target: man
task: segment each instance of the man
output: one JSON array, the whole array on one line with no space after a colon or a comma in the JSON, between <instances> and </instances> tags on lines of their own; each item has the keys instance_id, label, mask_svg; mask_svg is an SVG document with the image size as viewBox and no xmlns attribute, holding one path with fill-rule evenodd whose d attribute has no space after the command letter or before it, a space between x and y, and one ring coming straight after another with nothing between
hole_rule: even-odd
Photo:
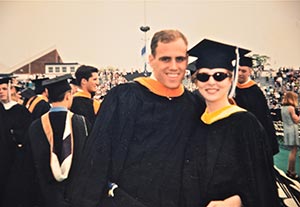
<instances>
[{"instance_id":1,"label":"man","mask_svg":"<svg viewBox=\"0 0 300 207\"><path fill-rule=\"evenodd\" d=\"M1 185L1 188L3 188L3 200L0 201L0 206L27 206L29 201L28 200L26 189L29 185L26 179L26 161L24 157L25 150L27 146L28 140L27 134L28 128L31 123L31 115L25 106L21 105L11 99L11 87L12 76L8 75L0 78L0 101L4 108L4 110L1 115L3 120L3 124L1 127L7 137L6 136L6 140L8 144L6 147L9 152L10 156L6 157L7 161L5 166L0 167L8 170L9 174L6 178L5 185Z\"/></svg>"},{"instance_id":2,"label":"man","mask_svg":"<svg viewBox=\"0 0 300 207\"><path fill-rule=\"evenodd\" d=\"M3 195L5 191L5 189L7 178L10 173L10 166L12 162L11 158L14 156L13 152L14 147L14 143L13 142L10 138L8 134L8 131L3 127L5 122L4 116L5 112L5 110L2 103L0 102L0 151L0 167L1 165L0 172L0 206L2 206Z\"/></svg>"},{"instance_id":3,"label":"man","mask_svg":"<svg viewBox=\"0 0 300 207\"><path fill-rule=\"evenodd\" d=\"M254 114L261 123L265 129L268 135L268 139L267 142L270 152L274 155L279 152L279 148L276 136L276 132L273 124L269 108L265 97L263 93L255 81L251 80L250 76L252 69L252 58L244 56L240 58L238 76L238 81L236 89L236 93L235 100L238 106L246 109Z\"/></svg>"},{"instance_id":4,"label":"man","mask_svg":"<svg viewBox=\"0 0 300 207\"><path fill-rule=\"evenodd\" d=\"M78 92L74 94L73 105L72 103L71 110L72 112L85 116L92 125L93 125L100 106L100 102L94 99L93 98L94 95L96 91L99 84L98 69L94 67L90 66L82 65L77 70L75 74L77 85L78 83Z\"/></svg>"},{"instance_id":5,"label":"man","mask_svg":"<svg viewBox=\"0 0 300 207\"><path fill-rule=\"evenodd\" d=\"M71 92L71 88L68 82L69 74L52 79L43 81L43 85L48 89L49 99L53 107L45 114L40 118L34 121L30 127L29 132L29 137L33 161L35 170L38 180L38 184L40 191L35 196L41 206L48 207L60 207L69 206L68 202L68 193L72 190L69 186L78 170L78 161L81 157L82 151L88 135L90 127L83 116L74 114L68 110L72 103L73 98Z\"/></svg>"},{"instance_id":6,"label":"man","mask_svg":"<svg viewBox=\"0 0 300 207\"><path fill-rule=\"evenodd\" d=\"M47 112L48 112L51 107L48 101L48 93L46 89L42 86L42 82L45 80L47 80L50 78L43 78L39 79L36 79L31 81L35 84L35 88L34 91L36 95L32 97L28 100L26 104L26 108L30 111L32 115L32 119L34 120L41 117L41 116Z\"/></svg>"},{"instance_id":7,"label":"man","mask_svg":"<svg viewBox=\"0 0 300 207\"><path fill-rule=\"evenodd\" d=\"M154 34L151 43L151 53L149 57L149 62L153 70L151 77L141 77L132 82L119 85L110 90L103 101L86 148L86 155L82 161L83 165L73 196L74 206L118 206L127 207L131 206L172 207L179 207L181 180L181 172L184 159L184 151L187 140L195 124L199 121L201 105L190 92L184 89L182 82L186 71L188 58L187 53L187 39L182 33L176 30L163 30Z\"/></svg>"}]
</instances>

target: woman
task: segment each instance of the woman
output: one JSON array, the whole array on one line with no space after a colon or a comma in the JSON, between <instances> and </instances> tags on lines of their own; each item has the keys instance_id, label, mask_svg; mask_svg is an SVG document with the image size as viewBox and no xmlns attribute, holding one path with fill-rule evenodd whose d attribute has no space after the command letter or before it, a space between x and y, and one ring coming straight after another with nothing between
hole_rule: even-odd
<instances>
[{"instance_id":1,"label":"woman","mask_svg":"<svg viewBox=\"0 0 300 207\"><path fill-rule=\"evenodd\" d=\"M189 54L198 57L197 63L196 82L199 91L205 100L207 108L201 117L201 122L190 142L186 152L185 166L183 176L184 204L186 206L203 207L201 206L216 207L228 206L263 207L270 206L275 207L279 205L275 180L270 153L266 151L266 146L265 141L267 136L262 126L251 113L235 105L231 105L228 101L230 90L234 90L234 69L231 63L235 55L235 47L208 40L204 40L189 51ZM242 54L248 51L241 50Z\"/></svg>"},{"instance_id":2,"label":"woman","mask_svg":"<svg viewBox=\"0 0 300 207\"><path fill-rule=\"evenodd\" d=\"M286 173L287 176L293 179L299 179L299 177L296 172L295 165L297 152L297 148L300 144L299 138L298 135L298 123L300 118L299 117L296 113L296 108L298 104L298 95L291 91L289 91L285 93L282 104L281 113L283 123L284 135L284 145L290 148L290 151L288 159L288 169Z\"/></svg>"}]
</instances>

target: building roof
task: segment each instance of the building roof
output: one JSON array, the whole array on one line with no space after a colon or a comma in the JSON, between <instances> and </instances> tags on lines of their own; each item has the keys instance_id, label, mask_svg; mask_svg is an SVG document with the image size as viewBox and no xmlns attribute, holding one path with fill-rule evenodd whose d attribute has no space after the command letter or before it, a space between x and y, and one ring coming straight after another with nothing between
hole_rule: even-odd
<instances>
[{"instance_id":1,"label":"building roof","mask_svg":"<svg viewBox=\"0 0 300 207\"><path fill-rule=\"evenodd\" d=\"M31 63L32 62L33 62L38 59L46 55L51 52L55 51L55 50L57 51L56 47L54 46L48 48L43 51L42 51L31 57L29 57L25 60L24 60L9 68L8 68L6 72L10 72L12 73L19 69L20 68Z\"/></svg>"}]
</instances>

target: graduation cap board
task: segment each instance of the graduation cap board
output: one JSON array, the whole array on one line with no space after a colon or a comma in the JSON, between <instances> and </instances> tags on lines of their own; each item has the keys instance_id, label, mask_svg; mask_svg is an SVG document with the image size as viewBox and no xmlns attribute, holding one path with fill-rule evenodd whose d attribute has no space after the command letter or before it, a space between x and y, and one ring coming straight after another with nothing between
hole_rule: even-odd
<instances>
[{"instance_id":1,"label":"graduation cap board","mask_svg":"<svg viewBox=\"0 0 300 207\"><path fill-rule=\"evenodd\" d=\"M8 73L10 74L0 74L0 84L6 83L7 84L13 80L11 79L18 77L13 75L14 74Z\"/></svg>"},{"instance_id":2,"label":"graduation cap board","mask_svg":"<svg viewBox=\"0 0 300 207\"><path fill-rule=\"evenodd\" d=\"M196 60L192 62L187 65L187 70L189 70L191 75L195 73L197 69L196 64Z\"/></svg>"},{"instance_id":3,"label":"graduation cap board","mask_svg":"<svg viewBox=\"0 0 300 207\"><path fill-rule=\"evenodd\" d=\"M34 91L30 88L26 88L20 91L21 96L27 99L29 99L34 96L36 95Z\"/></svg>"},{"instance_id":4,"label":"graduation cap board","mask_svg":"<svg viewBox=\"0 0 300 207\"><path fill-rule=\"evenodd\" d=\"M236 58L242 56L252 51L245 49L239 48L235 46L226 44L212 40L204 39L201 41L187 52L191 56L197 57L196 63L196 67L197 69L202 68L211 68L209 69L218 68L224 68L229 70L232 71L234 70L234 65L232 64L233 60L234 60L238 59Z\"/></svg>"},{"instance_id":5,"label":"graduation cap board","mask_svg":"<svg viewBox=\"0 0 300 207\"><path fill-rule=\"evenodd\" d=\"M73 78L72 77L71 74L67 74L62 76L60 76L52 79L44 80L41 85L48 89L48 91L49 99L52 100L58 97L62 94L69 90L71 90L71 88L68 80Z\"/></svg>"},{"instance_id":6,"label":"graduation cap board","mask_svg":"<svg viewBox=\"0 0 300 207\"><path fill-rule=\"evenodd\" d=\"M239 65L242 66L247 66L251 68L253 67L253 59L250 57L249 57L244 56L240 58Z\"/></svg>"},{"instance_id":7,"label":"graduation cap board","mask_svg":"<svg viewBox=\"0 0 300 207\"><path fill-rule=\"evenodd\" d=\"M76 78L72 77L69 82L71 84L78 86L78 84Z\"/></svg>"},{"instance_id":8,"label":"graduation cap board","mask_svg":"<svg viewBox=\"0 0 300 207\"><path fill-rule=\"evenodd\" d=\"M3 76L1 77L0 78L0 84L7 84L11 81L12 77L10 76Z\"/></svg>"},{"instance_id":9,"label":"graduation cap board","mask_svg":"<svg viewBox=\"0 0 300 207\"><path fill-rule=\"evenodd\" d=\"M46 80L50 79L47 77L45 78L41 78L32 80L33 84L34 82L35 89L34 87L34 92L37 94L41 94L44 90L44 86L43 88L42 83L45 79Z\"/></svg>"},{"instance_id":10,"label":"graduation cap board","mask_svg":"<svg viewBox=\"0 0 300 207\"><path fill-rule=\"evenodd\" d=\"M127 81L131 81L136 78L141 77L149 77L151 73L149 72L145 73L145 72L140 73L136 71L137 72L129 73L124 76Z\"/></svg>"}]
</instances>

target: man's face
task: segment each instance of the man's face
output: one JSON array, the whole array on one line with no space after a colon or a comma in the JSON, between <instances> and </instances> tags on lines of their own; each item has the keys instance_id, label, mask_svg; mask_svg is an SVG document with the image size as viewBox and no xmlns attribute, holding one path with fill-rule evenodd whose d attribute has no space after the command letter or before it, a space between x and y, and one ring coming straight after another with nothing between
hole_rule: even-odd
<instances>
[{"instance_id":1,"label":"man's face","mask_svg":"<svg viewBox=\"0 0 300 207\"><path fill-rule=\"evenodd\" d=\"M238 83L242 84L246 82L251 74L251 68L247 66L239 66L238 75Z\"/></svg>"},{"instance_id":2,"label":"man's face","mask_svg":"<svg viewBox=\"0 0 300 207\"><path fill-rule=\"evenodd\" d=\"M154 56L151 54L149 57L149 61L152 68L154 77L167 88L174 89L179 87L184 77L187 66L187 46L181 38L174 41L167 43L158 42L156 50L156 55Z\"/></svg>"},{"instance_id":3,"label":"man's face","mask_svg":"<svg viewBox=\"0 0 300 207\"><path fill-rule=\"evenodd\" d=\"M99 80L98 73L95 72L91 74L93 75L88 79L87 84L87 90L91 93L96 92L97 88L97 87L99 84Z\"/></svg>"},{"instance_id":4,"label":"man's face","mask_svg":"<svg viewBox=\"0 0 300 207\"><path fill-rule=\"evenodd\" d=\"M2 84L0 84L0 101L4 103L6 103L8 100L8 84L4 83Z\"/></svg>"}]
</instances>

